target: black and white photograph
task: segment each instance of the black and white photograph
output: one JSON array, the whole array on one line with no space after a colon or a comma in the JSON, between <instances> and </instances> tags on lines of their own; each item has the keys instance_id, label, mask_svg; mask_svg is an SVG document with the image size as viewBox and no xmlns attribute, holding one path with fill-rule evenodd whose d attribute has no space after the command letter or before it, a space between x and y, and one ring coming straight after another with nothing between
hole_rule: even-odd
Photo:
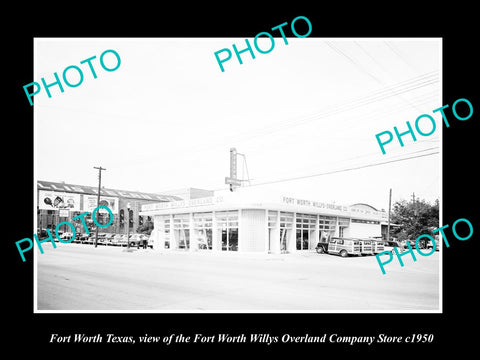
<instances>
[{"instance_id":1,"label":"black and white photograph","mask_svg":"<svg viewBox=\"0 0 480 360\"><path fill-rule=\"evenodd\" d=\"M469 68L473 61L467 21L453 31L445 24L424 25L420 10L409 19L393 13L348 19L311 11L275 11L243 17L238 14L180 18L180 13L136 28L106 17L107 29L30 30L18 46L18 77L13 81L19 118L11 123L19 129L9 135L18 143L4 151L9 176L11 216L6 224L14 309L21 323L37 334L35 343L56 353L75 348L90 351L97 346L129 355L145 349L167 355L176 351L255 348L282 352L282 348L333 350L346 355L358 350L437 351L448 343L448 329L457 328L467 320L473 295L477 238L474 137L478 102ZM460 331L450 342L461 342ZM467 333L463 339L469 343L474 335Z\"/></svg>"},{"instance_id":2,"label":"black and white photograph","mask_svg":"<svg viewBox=\"0 0 480 360\"><path fill-rule=\"evenodd\" d=\"M442 42L439 38L397 39L319 39L304 37L275 38L264 35L253 42L238 38L164 39L35 39L35 77L46 84L35 98L36 174L38 197L37 229L43 236L43 255L36 254L36 311L101 311L220 312L441 311L440 273L442 244L438 241L423 241L415 247L416 237L439 226L441 183L441 112L433 113L441 102ZM114 216L110 227L97 227L91 214L98 201L107 201ZM55 209L55 202L67 196L76 198L77 208ZM237 54L220 68L213 52L220 50ZM47 230L59 233L65 242L49 238ZM62 139L60 151L45 139ZM57 84L53 84L55 70L63 74ZM61 83L81 84L71 89ZM79 215L86 211L84 227ZM108 222L108 212L98 213ZM257 51L273 48L267 55Z\"/></svg>"}]
</instances>

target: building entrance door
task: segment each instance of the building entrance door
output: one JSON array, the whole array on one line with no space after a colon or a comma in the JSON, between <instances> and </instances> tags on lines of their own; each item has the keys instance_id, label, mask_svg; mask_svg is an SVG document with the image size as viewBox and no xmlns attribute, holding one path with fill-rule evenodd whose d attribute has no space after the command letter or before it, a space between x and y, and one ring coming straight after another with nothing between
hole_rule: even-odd
<instances>
[{"instance_id":1,"label":"building entrance door","mask_svg":"<svg viewBox=\"0 0 480 360\"><path fill-rule=\"evenodd\" d=\"M296 246L297 250L308 250L309 248L309 237L310 239L309 233L310 233L308 229L297 229L296 234Z\"/></svg>"}]
</instances>

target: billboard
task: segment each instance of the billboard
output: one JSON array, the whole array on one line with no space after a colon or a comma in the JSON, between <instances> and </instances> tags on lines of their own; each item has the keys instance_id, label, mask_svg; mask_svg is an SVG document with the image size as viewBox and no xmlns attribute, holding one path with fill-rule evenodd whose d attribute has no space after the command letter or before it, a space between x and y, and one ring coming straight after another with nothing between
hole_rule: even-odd
<instances>
[{"instance_id":1,"label":"billboard","mask_svg":"<svg viewBox=\"0 0 480 360\"><path fill-rule=\"evenodd\" d=\"M118 206L119 208L118 198L112 197L101 196L99 205L107 206L113 214L118 214ZM83 212L87 211L91 213L97 206L97 195L83 195ZM97 210L101 213L106 213L106 210L102 209Z\"/></svg>"},{"instance_id":2,"label":"billboard","mask_svg":"<svg viewBox=\"0 0 480 360\"><path fill-rule=\"evenodd\" d=\"M38 203L39 209L46 210L61 210L80 211L80 194L68 193L52 191L48 191L40 190Z\"/></svg>"}]
</instances>

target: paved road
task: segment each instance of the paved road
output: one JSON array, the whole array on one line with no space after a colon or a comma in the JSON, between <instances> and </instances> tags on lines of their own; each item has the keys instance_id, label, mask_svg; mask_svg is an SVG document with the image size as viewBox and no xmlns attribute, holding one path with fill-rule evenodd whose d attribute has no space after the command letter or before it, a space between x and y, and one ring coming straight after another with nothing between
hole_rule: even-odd
<instances>
[{"instance_id":1,"label":"paved road","mask_svg":"<svg viewBox=\"0 0 480 360\"><path fill-rule=\"evenodd\" d=\"M44 254L36 254L38 263L37 278L37 298L38 310L68 310L203 311L354 311L438 310L439 304L439 253L426 257L417 256L416 262L404 255L405 267L401 268L396 259L386 266L387 274L383 276L374 256L345 258L324 254L311 253L276 255L228 253L217 254L178 252L162 254L149 249L124 252L125 248L72 244L60 244L54 249L46 245Z\"/></svg>"}]
</instances>

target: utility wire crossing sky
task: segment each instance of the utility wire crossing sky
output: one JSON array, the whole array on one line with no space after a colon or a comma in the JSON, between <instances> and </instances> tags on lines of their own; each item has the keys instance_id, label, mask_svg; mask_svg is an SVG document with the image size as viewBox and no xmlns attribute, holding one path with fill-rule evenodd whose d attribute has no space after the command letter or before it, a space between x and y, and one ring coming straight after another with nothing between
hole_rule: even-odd
<instances>
[{"instance_id":1,"label":"utility wire crossing sky","mask_svg":"<svg viewBox=\"0 0 480 360\"><path fill-rule=\"evenodd\" d=\"M35 42L35 60L34 79L53 81L53 73L108 49L116 51L122 59L117 71L99 73L97 78L85 80L82 85L64 92L52 87L50 99L45 93L34 96L36 179L95 186L97 180L93 165L108 168L102 175L102 185L109 188L157 192L186 187L227 190L224 180L229 172L229 149L234 147L245 156L252 186L295 197L349 204L364 202L379 208L388 208L388 189L393 188L393 199L409 199L413 192L431 203L440 196L441 168L441 115L435 114L438 129L432 136L412 141L404 138L405 146L391 147L385 156L379 151L375 134L395 126L406 132L406 121L414 122L417 117L441 106L442 43L438 38L399 39L375 38L361 39L288 38L288 44L253 60L244 53L242 66L238 64L221 73L213 52L230 44L240 44L243 39L233 38L110 38L67 39L37 38Z\"/></svg>"}]
</instances>

